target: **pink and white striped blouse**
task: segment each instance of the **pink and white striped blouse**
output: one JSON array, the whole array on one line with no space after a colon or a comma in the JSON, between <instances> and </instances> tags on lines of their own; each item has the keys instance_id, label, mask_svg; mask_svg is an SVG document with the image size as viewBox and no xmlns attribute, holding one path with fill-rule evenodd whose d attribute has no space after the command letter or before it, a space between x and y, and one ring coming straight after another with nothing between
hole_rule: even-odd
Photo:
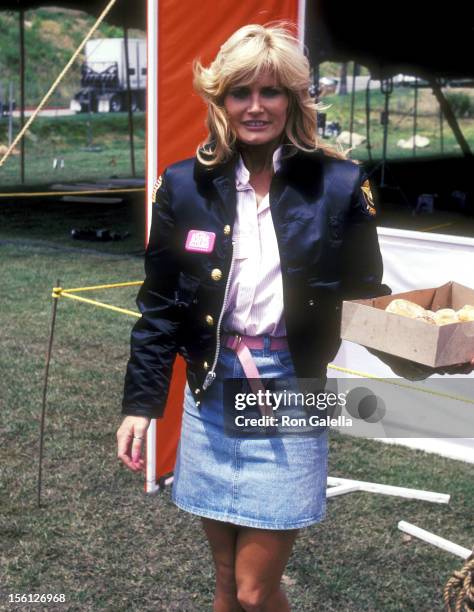
<instances>
[{"instance_id":1,"label":"pink and white striped blouse","mask_svg":"<svg viewBox=\"0 0 474 612\"><path fill-rule=\"evenodd\" d=\"M241 156L236 167L237 210L233 231L234 251L234 262L229 288L227 305L223 320L223 330L248 335L256 335L267 334L280 337L286 335L286 331L283 312L283 290L278 247L270 209L269 194L264 197L257 208L256 194L249 182L250 174ZM279 169L282 146L273 153L273 167L275 172Z\"/></svg>"}]
</instances>

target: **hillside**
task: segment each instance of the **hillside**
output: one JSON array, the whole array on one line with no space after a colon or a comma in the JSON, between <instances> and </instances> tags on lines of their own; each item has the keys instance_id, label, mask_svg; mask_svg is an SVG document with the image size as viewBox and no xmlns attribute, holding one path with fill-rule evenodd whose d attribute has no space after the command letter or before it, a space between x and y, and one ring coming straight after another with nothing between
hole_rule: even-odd
<instances>
[{"instance_id":1,"label":"hillside","mask_svg":"<svg viewBox=\"0 0 474 612\"><path fill-rule=\"evenodd\" d=\"M36 106L94 23L94 18L86 13L70 9L50 8L42 8L25 12L25 30L26 66L25 71L26 107ZM19 24L18 13L9 11L0 12L0 100L5 100L10 82L13 83L15 100L19 101ZM48 105L67 107L73 94L77 92L80 81L80 66L84 58L82 53L51 99ZM118 27L103 23L94 35L94 38L111 37L123 37L123 30ZM145 37L145 33L137 30L129 30L129 37Z\"/></svg>"}]
</instances>

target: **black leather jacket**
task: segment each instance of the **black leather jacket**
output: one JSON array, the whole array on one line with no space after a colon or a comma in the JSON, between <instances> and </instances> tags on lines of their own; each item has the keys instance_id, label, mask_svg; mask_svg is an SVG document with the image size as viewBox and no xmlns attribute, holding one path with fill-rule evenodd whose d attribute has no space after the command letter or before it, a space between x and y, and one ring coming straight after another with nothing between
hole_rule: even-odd
<instances>
[{"instance_id":1,"label":"black leather jacket","mask_svg":"<svg viewBox=\"0 0 474 612\"><path fill-rule=\"evenodd\" d=\"M235 158L210 170L193 158L170 165L162 175L154 204L150 237L145 259L146 278L137 298L137 304L142 316L132 329L131 350L125 380L122 414L161 418L166 404L173 363L178 352L187 362L187 379L196 400L202 398L213 379L232 259L232 232L236 211ZM340 317L342 300L389 294L391 289L381 284L382 266L373 208L367 192L367 177L359 166L350 161L331 158L319 152L309 154L298 151L294 156L282 160L281 168L273 177L270 189L270 206L279 249L283 287L284 313L289 347L298 377L323 376L340 345ZM185 251L186 238L192 229L215 233L215 243L211 253L201 253Z\"/></svg>"}]
</instances>

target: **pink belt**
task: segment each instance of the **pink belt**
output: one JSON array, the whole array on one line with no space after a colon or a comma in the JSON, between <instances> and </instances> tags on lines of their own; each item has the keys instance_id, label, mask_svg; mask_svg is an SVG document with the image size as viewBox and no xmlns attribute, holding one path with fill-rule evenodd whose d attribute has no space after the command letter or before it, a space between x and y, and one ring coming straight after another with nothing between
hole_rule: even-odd
<instances>
[{"instance_id":1,"label":"pink belt","mask_svg":"<svg viewBox=\"0 0 474 612\"><path fill-rule=\"evenodd\" d=\"M260 390L264 392L265 388L260 380L260 375L249 349L264 349L264 336L252 336L236 334L224 334L222 338L222 342L225 347L235 351L243 369L245 375L253 392L256 393ZM270 337L270 350L288 350L288 345L286 337ZM259 407L262 416L269 416L273 415L273 410L271 406L265 405Z\"/></svg>"}]
</instances>

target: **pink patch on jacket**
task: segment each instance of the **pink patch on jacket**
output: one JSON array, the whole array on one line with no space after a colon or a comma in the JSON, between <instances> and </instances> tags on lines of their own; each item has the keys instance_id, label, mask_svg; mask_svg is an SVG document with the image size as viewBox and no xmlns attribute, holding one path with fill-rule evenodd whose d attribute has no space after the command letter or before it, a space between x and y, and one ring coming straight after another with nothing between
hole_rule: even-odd
<instances>
[{"instance_id":1,"label":"pink patch on jacket","mask_svg":"<svg viewBox=\"0 0 474 612\"><path fill-rule=\"evenodd\" d=\"M185 245L185 249L192 252L209 253L213 251L215 240L216 233L199 230L191 229L188 233Z\"/></svg>"}]
</instances>

